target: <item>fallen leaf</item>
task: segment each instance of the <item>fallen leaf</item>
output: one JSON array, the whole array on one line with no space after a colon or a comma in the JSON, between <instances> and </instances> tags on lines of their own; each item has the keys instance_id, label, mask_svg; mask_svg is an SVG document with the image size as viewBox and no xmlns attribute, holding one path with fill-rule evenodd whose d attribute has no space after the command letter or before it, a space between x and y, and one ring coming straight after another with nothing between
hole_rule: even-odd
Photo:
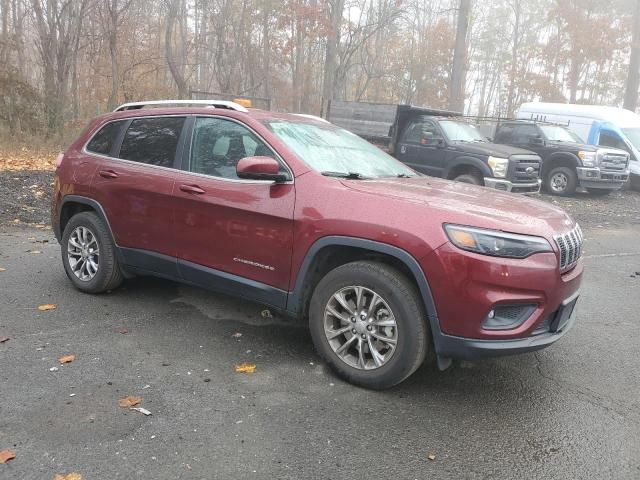
<instances>
[{"instance_id":1,"label":"fallen leaf","mask_svg":"<svg viewBox=\"0 0 640 480\"><path fill-rule=\"evenodd\" d=\"M10 450L2 450L4 451L0 451L0 464L3 464L12 459L16 458L16 453Z\"/></svg>"},{"instance_id":2,"label":"fallen leaf","mask_svg":"<svg viewBox=\"0 0 640 480\"><path fill-rule=\"evenodd\" d=\"M240 338L242 335L243 334L239 332L235 332L237 333L232 334L232 338Z\"/></svg>"},{"instance_id":3,"label":"fallen leaf","mask_svg":"<svg viewBox=\"0 0 640 480\"><path fill-rule=\"evenodd\" d=\"M117 330L117 333L123 334L127 334L129 333L128 329L125 328L121 328Z\"/></svg>"},{"instance_id":4,"label":"fallen leaf","mask_svg":"<svg viewBox=\"0 0 640 480\"><path fill-rule=\"evenodd\" d=\"M243 363L241 364L236 366L235 368L235 372L238 373L254 373L256 369L256 364Z\"/></svg>"},{"instance_id":5,"label":"fallen leaf","mask_svg":"<svg viewBox=\"0 0 640 480\"><path fill-rule=\"evenodd\" d=\"M72 472L73 473L63 474L57 474L55 475L53 480L81 480L82 478L80 473Z\"/></svg>"},{"instance_id":6,"label":"fallen leaf","mask_svg":"<svg viewBox=\"0 0 640 480\"><path fill-rule=\"evenodd\" d=\"M6 271L6 269L1 267L0 268L0 272L2 272Z\"/></svg>"},{"instance_id":7,"label":"fallen leaf","mask_svg":"<svg viewBox=\"0 0 640 480\"><path fill-rule=\"evenodd\" d=\"M71 354L67 355L65 355L59 358L58 361L63 364L70 363L74 361L75 359L75 355Z\"/></svg>"},{"instance_id":8,"label":"fallen leaf","mask_svg":"<svg viewBox=\"0 0 640 480\"><path fill-rule=\"evenodd\" d=\"M52 367L48 370L52 372L56 372L60 369L57 367Z\"/></svg>"},{"instance_id":9,"label":"fallen leaf","mask_svg":"<svg viewBox=\"0 0 640 480\"><path fill-rule=\"evenodd\" d=\"M429 454L427 458L431 461L434 461L436 458L435 454Z\"/></svg>"},{"instance_id":10,"label":"fallen leaf","mask_svg":"<svg viewBox=\"0 0 640 480\"><path fill-rule=\"evenodd\" d=\"M142 399L141 397L133 396L128 396L124 398L119 400L119 405L124 408L128 408L133 407L141 403Z\"/></svg>"},{"instance_id":11,"label":"fallen leaf","mask_svg":"<svg viewBox=\"0 0 640 480\"><path fill-rule=\"evenodd\" d=\"M46 311L53 310L57 308L57 305L55 304L44 304L39 306L38 305L38 310L42 311Z\"/></svg>"},{"instance_id":12,"label":"fallen leaf","mask_svg":"<svg viewBox=\"0 0 640 480\"><path fill-rule=\"evenodd\" d=\"M148 410L144 408L140 407L133 407L129 409L132 410L134 410L145 415L145 416L149 416L153 414Z\"/></svg>"},{"instance_id":13,"label":"fallen leaf","mask_svg":"<svg viewBox=\"0 0 640 480\"><path fill-rule=\"evenodd\" d=\"M9 340L11 338L7 337L0 337L0 343L3 343Z\"/></svg>"},{"instance_id":14,"label":"fallen leaf","mask_svg":"<svg viewBox=\"0 0 640 480\"><path fill-rule=\"evenodd\" d=\"M42 252L38 250L32 250L27 253L36 254L41 254Z\"/></svg>"}]
</instances>

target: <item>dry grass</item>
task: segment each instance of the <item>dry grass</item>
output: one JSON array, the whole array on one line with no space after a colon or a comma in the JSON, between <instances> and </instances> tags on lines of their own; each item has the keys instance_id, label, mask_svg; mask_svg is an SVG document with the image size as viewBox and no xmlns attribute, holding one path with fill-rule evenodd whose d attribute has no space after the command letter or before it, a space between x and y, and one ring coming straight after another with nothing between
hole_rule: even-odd
<instances>
[{"instance_id":1,"label":"dry grass","mask_svg":"<svg viewBox=\"0 0 640 480\"><path fill-rule=\"evenodd\" d=\"M2 145L0 148L0 171L30 171L37 170L42 171L55 169L54 162L60 150L53 147L35 147L23 145L12 146Z\"/></svg>"}]
</instances>

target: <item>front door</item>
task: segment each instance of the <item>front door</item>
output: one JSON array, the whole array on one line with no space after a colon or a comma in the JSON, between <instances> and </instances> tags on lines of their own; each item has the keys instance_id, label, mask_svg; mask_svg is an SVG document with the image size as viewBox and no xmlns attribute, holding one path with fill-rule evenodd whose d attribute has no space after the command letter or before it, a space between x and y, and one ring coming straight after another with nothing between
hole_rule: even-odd
<instances>
[{"instance_id":1,"label":"front door","mask_svg":"<svg viewBox=\"0 0 640 480\"><path fill-rule=\"evenodd\" d=\"M397 149L397 158L401 161L417 171L433 176L440 177L442 176L445 164L446 151L443 136L438 126L432 121L425 119L418 118L411 121L405 129L401 136Z\"/></svg>"},{"instance_id":2,"label":"front door","mask_svg":"<svg viewBox=\"0 0 640 480\"><path fill-rule=\"evenodd\" d=\"M195 119L186 170L179 173L174 186L175 230L178 241L179 272L186 280L205 286L226 290L277 306L284 306L284 293L288 287L292 252L293 218L295 191L293 182L277 183L270 181L244 180L237 177L235 167L240 159L250 156L277 156L266 143L248 128L239 122L219 117L199 117Z\"/></svg>"}]
</instances>

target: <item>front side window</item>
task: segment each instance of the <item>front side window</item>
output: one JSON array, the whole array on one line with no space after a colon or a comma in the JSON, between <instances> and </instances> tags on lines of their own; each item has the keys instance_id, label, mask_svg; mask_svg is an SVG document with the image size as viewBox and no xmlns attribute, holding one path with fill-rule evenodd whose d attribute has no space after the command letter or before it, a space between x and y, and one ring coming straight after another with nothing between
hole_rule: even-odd
<instances>
[{"instance_id":1,"label":"front side window","mask_svg":"<svg viewBox=\"0 0 640 480\"><path fill-rule=\"evenodd\" d=\"M513 139L514 143L523 144L529 143L532 138L539 136L539 131L535 125L516 125L514 129Z\"/></svg>"},{"instance_id":2,"label":"front side window","mask_svg":"<svg viewBox=\"0 0 640 480\"><path fill-rule=\"evenodd\" d=\"M136 119L132 121L126 132L120 149L119 158L141 163L172 168L174 164L178 143L186 117L150 117Z\"/></svg>"},{"instance_id":3,"label":"front side window","mask_svg":"<svg viewBox=\"0 0 640 480\"><path fill-rule=\"evenodd\" d=\"M616 135L612 133L606 132L601 132L599 138L599 145L609 147L616 148L628 151L629 150L627 146L623 140Z\"/></svg>"},{"instance_id":4,"label":"front side window","mask_svg":"<svg viewBox=\"0 0 640 480\"><path fill-rule=\"evenodd\" d=\"M329 174L356 174L367 178L378 177L407 176L416 176L415 172L370 143L354 134L328 123L308 123L283 120L264 120L265 126L284 142L297 156L311 168L321 173Z\"/></svg>"},{"instance_id":5,"label":"front side window","mask_svg":"<svg viewBox=\"0 0 640 480\"><path fill-rule=\"evenodd\" d=\"M418 121L412 123L405 131L403 138L403 142L424 145L430 145L434 143L439 139L443 139L436 126L431 121Z\"/></svg>"},{"instance_id":6,"label":"front side window","mask_svg":"<svg viewBox=\"0 0 640 480\"><path fill-rule=\"evenodd\" d=\"M625 135L629 141L635 148L636 150L640 150L640 128L623 128L622 131Z\"/></svg>"},{"instance_id":7,"label":"front side window","mask_svg":"<svg viewBox=\"0 0 640 480\"><path fill-rule=\"evenodd\" d=\"M89 142L86 147L87 151L103 155L110 155L110 154L125 121L117 121L106 124L98 131Z\"/></svg>"},{"instance_id":8,"label":"front side window","mask_svg":"<svg viewBox=\"0 0 640 480\"><path fill-rule=\"evenodd\" d=\"M240 159L251 156L267 156L276 158L271 150L263 141L247 128L233 121L219 118L207 117L201 117L196 119L192 140L191 150L190 167L191 172L232 179L238 179L236 172L236 165Z\"/></svg>"}]
</instances>

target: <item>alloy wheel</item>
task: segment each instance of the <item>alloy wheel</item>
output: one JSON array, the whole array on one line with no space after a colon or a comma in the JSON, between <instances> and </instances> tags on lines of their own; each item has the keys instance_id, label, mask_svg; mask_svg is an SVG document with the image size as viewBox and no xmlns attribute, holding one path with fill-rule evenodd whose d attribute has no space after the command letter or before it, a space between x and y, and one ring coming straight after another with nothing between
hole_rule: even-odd
<instances>
[{"instance_id":1,"label":"alloy wheel","mask_svg":"<svg viewBox=\"0 0 640 480\"><path fill-rule=\"evenodd\" d=\"M100 261L100 255L99 246L95 234L88 228L84 226L79 226L73 230L69 237L67 247L67 255L70 268L76 277L83 281L89 281L93 279L98 272Z\"/></svg>"},{"instance_id":2,"label":"alloy wheel","mask_svg":"<svg viewBox=\"0 0 640 480\"><path fill-rule=\"evenodd\" d=\"M372 370L386 365L395 353L398 340L398 326L394 315L387 302L379 294L368 288L360 286L348 286L334 293L330 298L325 308L324 317L324 330L326 338L333 352L344 362L350 366L362 370Z\"/></svg>"}]
</instances>

